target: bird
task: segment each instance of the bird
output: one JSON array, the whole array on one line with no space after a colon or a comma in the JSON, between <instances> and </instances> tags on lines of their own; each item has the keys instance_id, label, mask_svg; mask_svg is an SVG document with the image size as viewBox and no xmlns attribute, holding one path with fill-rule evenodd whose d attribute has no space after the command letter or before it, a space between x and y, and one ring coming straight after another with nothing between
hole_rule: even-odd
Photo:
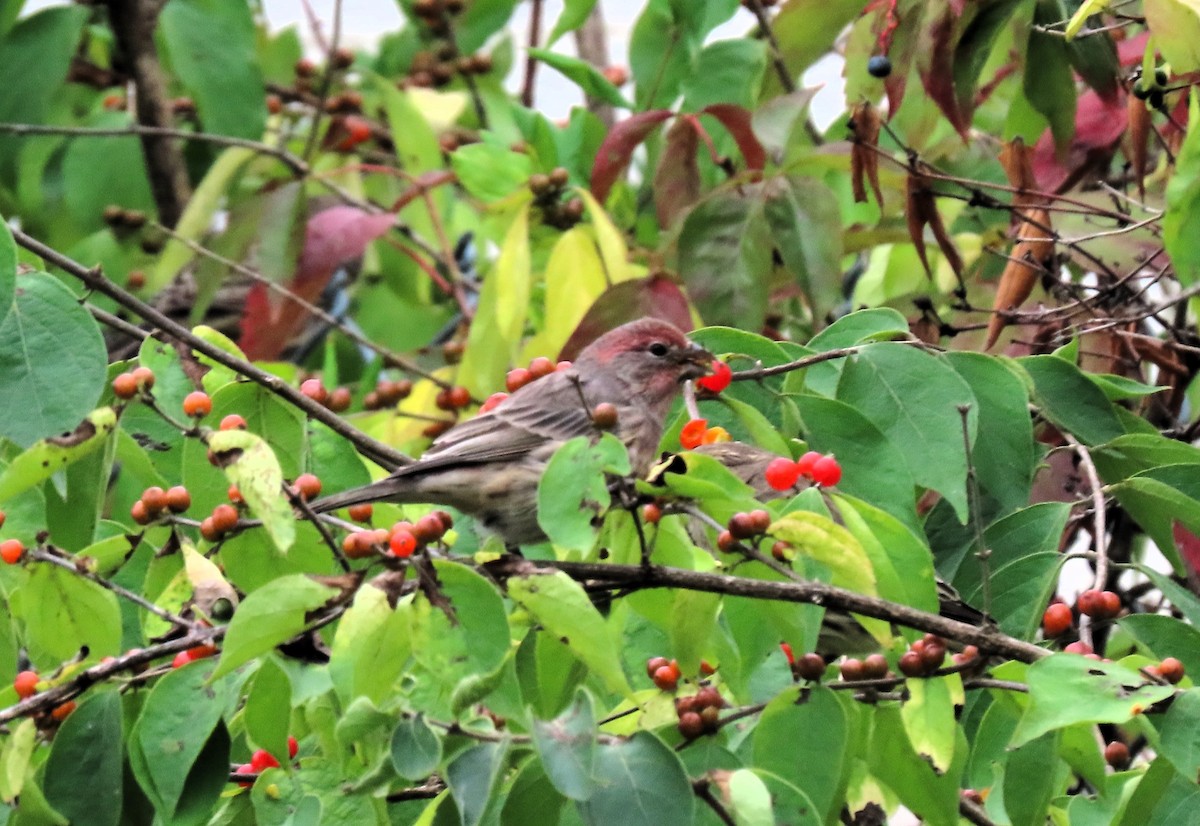
<instances>
[{"instance_id":1,"label":"bird","mask_svg":"<svg viewBox=\"0 0 1200 826\"><path fill-rule=\"evenodd\" d=\"M622 325L596 339L580 353L572 364L524 386L491 410L457 425L435 440L421 458L380 481L314 501L314 510L327 512L351 505L381 500L449 506L476 518L483 527L499 535L509 547L546 541L546 535L537 521L537 485L555 449L578 435L598 438L601 432L592 416L597 404L614 404L618 418L613 430L628 449L633 474L645 475L656 456L666 417L684 382L709 373L714 356L690 340L674 325L650 316Z\"/></svg>"}]
</instances>

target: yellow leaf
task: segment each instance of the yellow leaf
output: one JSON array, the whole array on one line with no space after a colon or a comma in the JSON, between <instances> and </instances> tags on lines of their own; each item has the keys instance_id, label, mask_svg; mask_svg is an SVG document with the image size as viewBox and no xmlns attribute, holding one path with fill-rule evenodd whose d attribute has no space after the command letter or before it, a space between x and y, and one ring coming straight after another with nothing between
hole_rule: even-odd
<instances>
[{"instance_id":1,"label":"yellow leaf","mask_svg":"<svg viewBox=\"0 0 1200 826\"><path fill-rule=\"evenodd\" d=\"M1144 0L1143 9L1147 25L1153 36L1154 42L1175 73L1185 73L1200 70L1200 0Z\"/></svg>"},{"instance_id":2,"label":"yellow leaf","mask_svg":"<svg viewBox=\"0 0 1200 826\"><path fill-rule=\"evenodd\" d=\"M603 208L585 188L575 188L576 192L585 203L599 250L608 282L614 284L630 279L634 274L628 262L628 248L622 235Z\"/></svg>"}]
</instances>

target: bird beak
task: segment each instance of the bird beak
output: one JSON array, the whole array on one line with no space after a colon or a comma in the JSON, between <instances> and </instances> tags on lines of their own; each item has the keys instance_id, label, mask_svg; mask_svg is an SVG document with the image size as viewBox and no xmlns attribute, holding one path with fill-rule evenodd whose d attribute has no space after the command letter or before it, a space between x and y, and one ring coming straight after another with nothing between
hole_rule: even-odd
<instances>
[{"instance_id":1,"label":"bird beak","mask_svg":"<svg viewBox=\"0 0 1200 826\"><path fill-rule=\"evenodd\" d=\"M710 374L714 357L711 353L698 345L693 344L686 349L680 350L677 355L681 368L681 381L692 380Z\"/></svg>"}]
</instances>

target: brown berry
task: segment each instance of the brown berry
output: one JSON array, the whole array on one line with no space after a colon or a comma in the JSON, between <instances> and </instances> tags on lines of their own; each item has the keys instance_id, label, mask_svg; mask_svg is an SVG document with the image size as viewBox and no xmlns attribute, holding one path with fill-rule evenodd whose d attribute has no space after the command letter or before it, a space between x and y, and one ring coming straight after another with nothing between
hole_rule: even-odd
<instances>
[{"instance_id":1,"label":"brown berry","mask_svg":"<svg viewBox=\"0 0 1200 826\"><path fill-rule=\"evenodd\" d=\"M342 387L338 387L331 392L327 403L328 408L334 412L343 412L349 408L352 400L352 396L348 388Z\"/></svg>"},{"instance_id":2,"label":"brown berry","mask_svg":"<svg viewBox=\"0 0 1200 826\"><path fill-rule=\"evenodd\" d=\"M864 674L867 679L882 679L887 677L889 668L887 660L881 653L872 653L863 660L863 664Z\"/></svg>"},{"instance_id":3,"label":"brown berry","mask_svg":"<svg viewBox=\"0 0 1200 826\"><path fill-rule=\"evenodd\" d=\"M144 504L147 510L152 516L156 516L167 508L167 499L165 491L160 486L152 486L145 489L142 495L141 500Z\"/></svg>"},{"instance_id":4,"label":"brown berry","mask_svg":"<svg viewBox=\"0 0 1200 826\"><path fill-rule=\"evenodd\" d=\"M454 386L448 392L448 400L450 405L450 409L462 409L470 405L471 399L470 392L464 386Z\"/></svg>"},{"instance_id":5,"label":"brown berry","mask_svg":"<svg viewBox=\"0 0 1200 826\"><path fill-rule=\"evenodd\" d=\"M223 533L216 529L211 516L207 516L201 522L199 528L201 535L206 541L215 542L221 539Z\"/></svg>"},{"instance_id":6,"label":"brown berry","mask_svg":"<svg viewBox=\"0 0 1200 826\"><path fill-rule=\"evenodd\" d=\"M441 538L444 532L442 521L435 515L431 513L419 518L413 526L412 532L419 542L424 543L433 542Z\"/></svg>"},{"instance_id":7,"label":"brown berry","mask_svg":"<svg viewBox=\"0 0 1200 826\"><path fill-rule=\"evenodd\" d=\"M718 549L723 552L728 553L733 551L737 544L737 540L728 529L719 533L716 541Z\"/></svg>"},{"instance_id":8,"label":"brown berry","mask_svg":"<svg viewBox=\"0 0 1200 826\"><path fill-rule=\"evenodd\" d=\"M141 525L146 525L154 520L154 515L152 515L143 500L139 499L132 505L130 513L131 517L136 524Z\"/></svg>"},{"instance_id":9,"label":"brown berry","mask_svg":"<svg viewBox=\"0 0 1200 826\"><path fill-rule=\"evenodd\" d=\"M453 528L454 522L452 515L448 512L441 509L431 511L430 515L435 517L441 522L443 534Z\"/></svg>"},{"instance_id":10,"label":"brown berry","mask_svg":"<svg viewBox=\"0 0 1200 826\"><path fill-rule=\"evenodd\" d=\"M1185 668L1183 663L1179 660L1173 657L1166 657L1157 666L1158 673L1169 683L1176 684L1182 680L1185 675Z\"/></svg>"},{"instance_id":11,"label":"brown berry","mask_svg":"<svg viewBox=\"0 0 1200 826\"><path fill-rule=\"evenodd\" d=\"M556 167L549 173L548 178L549 182L554 188L561 189L566 186L569 181L569 174L568 170L562 167Z\"/></svg>"},{"instance_id":12,"label":"brown berry","mask_svg":"<svg viewBox=\"0 0 1200 826\"><path fill-rule=\"evenodd\" d=\"M844 681L858 681L865 679L865 669L862 661L855 658L846 658L840 665L840 672L841 676Z\"/></svg>"},{"instance_id":13,"label":"brown berry","mask_svg":"<svg viewBox=\"0 0 1200 826\"><path fill-rule=\"evenodd\" d=\"M702 687L695 696L697 706L701 708L710 707L719 709L726 705L725 701L718 689L711 685Z\"/></svg>"},{"instance_id":14,"label":"brown berry","mask_svg":"<svg viewBox=\"0 0 1200 826\"><path fill-rule=\"evenodd\" d=\"M713 732L718 730L720 721L718 708L713 706L706 706L698 711L704 727L705 732Z\"/></svg>"},{"instance_id":15,"label":"brown berry","mask_svg":"<svg viewBox=\"0 0 1200 826\"><path fill-rule=\"evenodd\" d=\"M805 654L796 660L794 668L796 675L803 679L811 681L818 681L824 676L827 667L824 658L813 651Z\"/></svg>"},{"instance_id":16,"label":"brown berry","mask_svg":"<svg viewBox=\"0 0 1200 826\"><path fill-rule=\"evenodd\" d=\"M140 290L145 287L146 281L145 273L141 270L133 270L128 273L126 281L126 286L129 290L136 291Z\"/></svg>"},{"instance_id":17,"label":"brown berry","mask_svg":"<svg viewBox=\"0 0 1200 826\"><path fill-rule=\"evenodd\" d=\"M1114 741L1107 744L1104 750L1104 758L1106 762L1115 769L1120 770L1126 768L1130 762L1130 753L1128 748L1122 741Z\"/></svg>"},{"instance_id":18,"label":"brown berry","mask_svg":"<svg viewBox=\"0 0 1200 826\"><path fill-rule=\"evenodd\" d=\"M747 539L756 536L759 532L757 528L757 521L748 513L740 512L734 514L730 519L727 525L728 531L735 539Z\"/></svg>"},{"instance_id":19,"label":"brown berry","mask_svg":"<svg viewBox=\"0 0 1200 826\"><path fill-rule=\"evenodd\" d=\"M926 667L930 672L941 667L944 661L946 654L946 649L944 644L940 641L933 643L927 641L921 656Z\"/></svg>"},{"instance_id":20,"label":"brown berry","mask_svg":"<svg viewBox=\"0 0 1200 826\"><path fill-rule=\"evenodd\" d=\"M751 524L756 535L764 534L770 526L771 522L771 516L766 510L756 509L749 513Z\"/></svg>"},{"instance_id":21,"label":"brown berry","mask_svg":"<svg viewBox=\"0 0 1200 826\"><path fill-rule=\"evenodd\" d=\"M317 69L316 65L311 59L305 58L301 58L295 63L294 70L297 77L302 78L312 78L316 73Z\"/></svg>"},{"instance_id":22,"label":"brown berry","mask_svg":"<svg viewBox=\"0 0 1200 826\"><path fill-rule=\"evenodd\" d=\"M238 521L238 512L232 505L226 504L219 504L214 509L211 515L212 522L214 529L220 533L225 533L235 528Z\"/></svg>"},{"instance_id":23,"label":"brown berry","mask_svg":"<svg viewBox=\"0 0 1200 826\"><path fill-rule=\"evenodd\" d=\"M331 58L331 62L334 68L339 69L346 69L353 65L355 57L353 51L344 47L335 50Z\"/></svg>"},{"instance_id":24,"label":"brown berry","mask_svg":"<svg viewBox=\"0 0 1200 826\"><path fill-rule=\"evenodd\" d=\"M1119 616L1121 611L1121 601L1119 595L1111 591L1106 590L1101 592L1099 603L1099 613L1094 616L1098 619L1113 619Z\"/></svg>"},{"instance_id":25,"label":"brown berry","mask_svg":"<svg viewBox=\"0 0 1200 826\"><path fill-rule=\"evenodd\" d=\"M643 521L648 524L658 524L662 517L662 508L657 504L652 502L643 506L641 513Z\"/></svg>"},{"instance_id":26,"label":"brown berry","mask_svg":"<svg viewBox=\"0 0 1200 826\"><path fill-rule=\"evenodd\" d=\"M705 724L699 713L692 711L680 715L678 725L679 732L685 739L692 740L702 735L705 730Z\"/></svg>"},{"instance_id":27,"label":"brown berry","mask_svg":"<svg viewBox=\"0 0 1200 826\"><path fill-rule=\"evenodd\" d=\"M370 503L361 503L348 507L348 515L353 521L365 523L370 522L373 516L373 505Z\"/></svg>"},{"instance_id":28,"label":"brown berry","mask_svg":"<svg viewBox=\"0 0 1200 826\"><path fill-rule=\"evenodd\" d=\"M593 409L591 416L593 424L600 430L610 430L616 427L619 419L619 414L615 405L607 402L602 402Z\"/></svg>"},{"instance_id":29,"label":"brown berry","mask_svg":"<svg viewBox=\"0 0 1200 826\"><path fill-rule=\"evenodd\" d=\"M778 561L786 563L790 562L791 550L790 544L781 540L773 543L771 550L772 557Z\"/></svg>"},{"instance_id":30,"label":"brown berry","mask_svg":"<svg viewBox=\"0 0 1200 826\"><path fill-rule=\"evenodd\" d=\"M902 654L898 661L898 668L901 673L907 677L913 678L923 676L928 673L921 652L910 649Z\"/></svg>"}]
</instances>

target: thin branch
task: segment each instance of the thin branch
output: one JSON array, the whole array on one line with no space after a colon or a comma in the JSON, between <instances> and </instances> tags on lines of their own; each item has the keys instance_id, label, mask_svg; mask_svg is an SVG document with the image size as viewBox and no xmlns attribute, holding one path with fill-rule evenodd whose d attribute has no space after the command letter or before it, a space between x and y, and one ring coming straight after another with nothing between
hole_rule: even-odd
<instances>
[{"instance_id":1,"label":"thin branch","mask_svg":"<svg viewBox=\"0 0 1200 826\"><path fill-rule=\"evenodd\" d=\"M1095 582L1096 588L1103 589L1107 587L1108 571L1108 560L1106 534L1106 507L1102 483L1094 463L1087 448L1068 432L1063 431L1062 435L1072 447L1079 457L1090 487L1093 507L1095 542L1094 546L1096 575Z\"/></svg>"},{"instance_id":2,"label":"thin branch","mask_svg":"<svg viewBox=\"0 0 1200 826\"><path fill-rule=\"evenodd\" d=\"M824 362L853 356L872 346L882 346L881 341L870 344L858 345L830 350L783 364L766 367L761 366L748 370L734 372L731 378L735 381L757 380L802 369ZM915 346L919 348L934 351L941 350L917 339L889 341L887 345L906 346Z\"/></svg>"},{"instance_id":3,"label":"thin branch","mask_svg":"<svg viewBox=\"0 0 1200 826\"><path fill-rule=\"evenodd\" d=\"M535 77L538 61L531 53L527 53L522 86L521 99L523 105L528 108L532 108L534 99ZM543 8L543 0L532 0L531 5L528 44L530 50L538 47L541 35L541 20Z\"/></svg>"}]
</instances>

